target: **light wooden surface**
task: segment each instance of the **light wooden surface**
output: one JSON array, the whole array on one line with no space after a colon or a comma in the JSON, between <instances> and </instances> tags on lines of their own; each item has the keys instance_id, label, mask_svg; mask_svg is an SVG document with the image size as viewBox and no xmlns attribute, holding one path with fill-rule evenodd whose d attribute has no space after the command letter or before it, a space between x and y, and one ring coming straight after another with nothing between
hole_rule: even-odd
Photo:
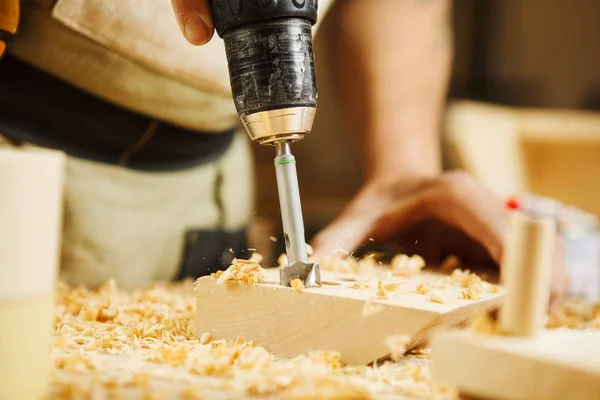
<instances>
[{"instance_id":1,"label":"light wooden surface","mask_svg":"<svg viewBox=\"0 0 600 400\"><path fill-rule=\"evenodd\" d=\"M571 331L567 330L543 331L537 338L506 337L480 334L466 330L435 335L432 339L432 372L439 381L457 386L461 391L471 396L487 399L508 400L596 400L600 397L600 331Z\"/></svg>"},{"instance_id":2,"label":"light wooden surface","mask_svg":"<svg viewBox=\"0 0 600 400\"><path fill-rule=\"evenodd\" d=\"M277 355L294 356L314 350L339 351L343 361L350 364L363 365L386 356L390 353L385 344L386 337L394 335L409 335L412 339L407 349L424 343L432 332L439 328L446 328L464 322L471 314L499 304L504 294L500 287L498 293L484 293L479 301L462 299L461 293L465 288L453 286L438 291L445 300L444 304L431 302L429 294L418 294L415 290L418 285L425 282L434 284L446 276L425 272L414 277L405 279L395 292L388 292L389 299L371 302L377 287L378 276L369 277L322 271L324 286L297 291L278 285L278 271L270 268L266 273L266 283L249 286L233 282L218 284L216 279L209 277L200 278L197 284L197 303L196 334L200 336L205 332L209 332L216 338L234 340L239 336L251 340ZM369 288L360 290L352 288L355 280L364 281L368 279Z\"/></svg>"},{"instance_id":3,"label":"light wooden surface","mask_svg":"<svg viewBox=\"0 0 600 400\"><path fill-rule=\"evenodd\" d=\"M600 171L600 113L554 109L538 109L509 107L466 101L459 101L449 104L445 125L445 145L451 156L451 166L466 169L491 190L503 196L528 192L549 197L580 208L600 216L600 187L597 182Z\"/></svg>"},{"instance_id":4,"label":"light wooden surface","mask_svg":"<svg viewBox=\"0 0 600 400\"><path fill-rule=\"evenodd\" d=\"M508 292L499 313L498 326L490 329L494 334L485 333L475 330L458 330L434 335L432 339L432 369L435 379L454 386L461 392L468 395L486 399L509 400L539 400L597 399L600 394L600 331L571 331L567 330L541 331L548 302L551 273L551 258L556 228L554 223L547 219L534 219L519 212L512 212L509 218L509 231L503 264L501 280Z\"/></svg>"},{"instance_id":5,"label":"light wooden surface","mask_svg":"<svg viewBox=\"0 0 600 400\"><path fill-rule=\"evenodd\" d=\"M503 333L520 336L534 336L538 330L544 328L546 311L550 295L550 287L552 268L552 257L556 234L556 224L549 218L532 218L521 212L515 211L509 215L509 229L510 235L507 236L502 268L502 282L505 287L510 289L507 294L499 313L499 328Z\"/></svg>"}]
</instances>

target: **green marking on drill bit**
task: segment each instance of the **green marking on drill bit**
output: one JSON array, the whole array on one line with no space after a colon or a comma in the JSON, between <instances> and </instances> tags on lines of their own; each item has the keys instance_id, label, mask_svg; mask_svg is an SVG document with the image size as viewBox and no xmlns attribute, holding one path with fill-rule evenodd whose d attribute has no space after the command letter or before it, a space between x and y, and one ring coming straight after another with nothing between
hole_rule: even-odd
<instances>
[{"instance_id":1,"label":"green marking on drill bit","mask_svg":"<svg viewBox=\"0 0 600 400\"><path fill-rule=\"evenodd\" d=\"M277 165L292 164L297 162L294 160L287 160L285 161L278 161L274 162L274 165Z\"/></svg>"}]
</instances>

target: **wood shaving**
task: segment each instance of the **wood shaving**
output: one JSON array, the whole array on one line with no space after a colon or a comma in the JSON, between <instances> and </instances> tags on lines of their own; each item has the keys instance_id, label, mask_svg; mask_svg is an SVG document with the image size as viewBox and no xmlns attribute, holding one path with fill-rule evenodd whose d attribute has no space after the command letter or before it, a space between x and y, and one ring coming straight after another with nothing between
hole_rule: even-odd
<instances>
[{"instance_id":1,"label":"wood shaving","mask_svg":"<svg viewBox=\"0 0 600 400\"><path fill-rule=\"evenodd\" d=\"M416 288L416 292L423 295L428 293L431 289L429 288L427 283L420 283Z\"/></svg>"},{"instance_id":2,"label":"wood shaving","mask_svg":"<svg viewBox=\"0 0 600 400\"><path fill-rule=\"evenodd\" d=\"M349 256L350 254L350 252L341 248L341 247L336 244L333 251L334 253L337 252L345 254Z\"/></svg>"},{"instance_id":3,"label":"wood shaving","mask_svg":"<svg viewBox=\"0 0 600 400\"><path fill-rule=\"evenodd\" d=\"M418 275L425 266L425 262L423 258L417 255L410 256L410 257L404 254L401 254L394 257L391 262L391 267L394 275L406 277L412 277Z\"/></svg>"},{"instance_id":4,"label":"wood shaving","mask_svg":"<svg viewBox=\"0 0 600 400\"><path fill-rule=\"evenodd\" d=\"M384 288L387 292L396 292L401 284L401 282L399 281L386 281L382 283Z\"/></svg>"},{"instance_id":5,"label":"wood shaving","mask_svg":"<svg viewBox=\"0 0 600 400\"><path fill-rule=\"evenodd\" d=\"M256 252L253 252L250 258L250 260L254 261L259 264L263 261L264 257L263 255L255 251Z\"/></svg>"},{"instance_id":6,"label":"wood shaving","mask_svg":"<svg viewBox=\"0 0 600 400\"><path fill-rule=\"evenodd\" d=\"M399 287L402 283L402 281L394 277L394 276L393 272L389 271L387 271L382 274L381 280L384 288L386 292L393 292L397 291Z\"/></svg>"},{"instance_id":7,"label":"wood shaving","mask_svg":"<svg viewBox=\"0 0 600 400\"><path fill-rule=\"evenodd\" d=\"M262 273L262 269L256 260L247 260L234 258L230 267L226 270L220 273L218 272L214 274L218 284L222 284L228 281L235 281L247 284L255 284L262 281L263 278Z\"/></svg>"},{"instance_id":8,"label":"wood shaving","mask_svg":"<svg viewBox=\"0 0 600 400\"><path fill-rule=\"evenodd\" d=\"M209 344L212 340L212 335L208 332L206 332L202 334L200 340L200 344L205 345Z\"/></svg>"},{"instance_id":9,"label":"wood shaving","mask_svg":"<svg viewBox=\"0 0 600 400\"><path fill-rule=\"evenodd\" d=\"M302 291L305 287L305 286L302 280L297 278L291 281L291 286L293 290L298 291Z\"/></svg>"},{"instance_id":10,"label":"wood shaving","mask_svg":"<svg viewBox=\"0 0 600 400\"><path fill-rule=\"evenodd\" d=\"M471 289L466 289L468 290L463 290L461 293L461 299L468 300L478 300L480 299L480 295L475 291Z\"/></svg>"},{"instance_id":11,"label":"wood shaving","mask_svg":"<svg viewBox=\"0 0 600 400\"><path fill-rule=\"evenodd\" d=\"M288 264L288 259L286 254L284 253L278 257L277 262L278 266L287 266Z\"/></svg>"},{"instance_id":12,"label":"wood shaving","mask_svg":"<svg viewBox=\"0 0 600 400\"><path fill-rule=\"evenodd\" d=\"M432 290L429 295L429 301L441 304L445 304L447 302L446 301L441 294L441 293L436 290Z\"/></svg>"},{"instance_id":13,"label":"wood shaving","mask_svg":"<svg viewBox=\"0 0 600 400\"><path fill-rule=\"evenodd\" d=\"M307 253L310 257L311 256L314 254L314 250L313 250L312 246L311 246L308 244L306 244L306 247Z\"/></svg>"},{"instance_id":14,"label":"wood shaving","mask_svg":"<svg viewBox=\"0 0 600 400\"><path fill-rule=\"evenodd\" d=\"M385 342L386 346L390 352L390 357L395 360L396 360L403 356L406 352L406 347L409 343L411 339L409 335L395 335L386 337Z\"/></svg>"},{"instance_id":15,"label":"wood shaving","mask_svg":"<svg viewBox=\"0 0 600 400\"><path fill-rule=\"evenodd\" d=\"M384 284L382 281L378 281L377 287L377 291L375 293L375 297L379 299L389 299L389 297L386 290L385 289Z\"/></svg>"},{"instance_id":16,"label":"wood shaving","mask_svg":"<svg viewBox=\"0 0 600 400\"><path fill-rule=\"evenodd\" d=\"M369 288L369 284L363 281L356 281L354 282L353 283L352 288L358 290L362 290L368 288Z\"/></svg>"}]
</instances>

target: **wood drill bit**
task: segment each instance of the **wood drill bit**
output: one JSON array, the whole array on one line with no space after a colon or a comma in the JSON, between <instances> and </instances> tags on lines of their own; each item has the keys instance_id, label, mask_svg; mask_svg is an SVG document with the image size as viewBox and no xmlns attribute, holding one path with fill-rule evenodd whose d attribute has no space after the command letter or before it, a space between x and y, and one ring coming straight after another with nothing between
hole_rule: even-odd
<instances>
[{"instance_id":1,"label":"wood drill bit","mask_svg":"<svg viewBox=\"0 0 600 400\"><path fill-rule=\"evenodd\" d=\"M275 167L282 218L288 266L284 266L281 270L281 285L289 286L293 279L301 279L306 287L321 284L319 266L315 263L309 263L305 239L304 227L297 174L295 157L292 155L289 142L280 142L275 145L277 154L274 161Z\"/></svg>"}]
</instances>

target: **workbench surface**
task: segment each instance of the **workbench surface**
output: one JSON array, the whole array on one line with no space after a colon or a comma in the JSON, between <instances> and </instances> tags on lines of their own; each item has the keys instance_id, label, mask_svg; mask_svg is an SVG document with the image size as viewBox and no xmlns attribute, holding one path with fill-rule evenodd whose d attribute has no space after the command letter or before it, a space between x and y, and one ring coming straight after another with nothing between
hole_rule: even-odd
<instances>
[{"instance_id":1,"label":"workbench surface","mask_svg":"<svg viewBox=\"0 0 600 400\"><path fill-rule=\"evenodd\" d=\"M341 399L456 399L454 389L435 383L427 366L428 352L424 349L395 362L387 362L377 367L343 367L335 353L319 352L288 360L277 359L262 348L240 339L232 344L211 339L207 333L199 341L194 334L195 298L190 280L179 284L160 284L146 290L130 293L119 291L111 281L99 290L75 289L62 285L58 289L53 359L51 399L228 399L232 398ZM571 304L552 317L548 323L554 327L563 326L579 327L600 326L599 308L582 308Z\"/></svg>"}]
</instances>

